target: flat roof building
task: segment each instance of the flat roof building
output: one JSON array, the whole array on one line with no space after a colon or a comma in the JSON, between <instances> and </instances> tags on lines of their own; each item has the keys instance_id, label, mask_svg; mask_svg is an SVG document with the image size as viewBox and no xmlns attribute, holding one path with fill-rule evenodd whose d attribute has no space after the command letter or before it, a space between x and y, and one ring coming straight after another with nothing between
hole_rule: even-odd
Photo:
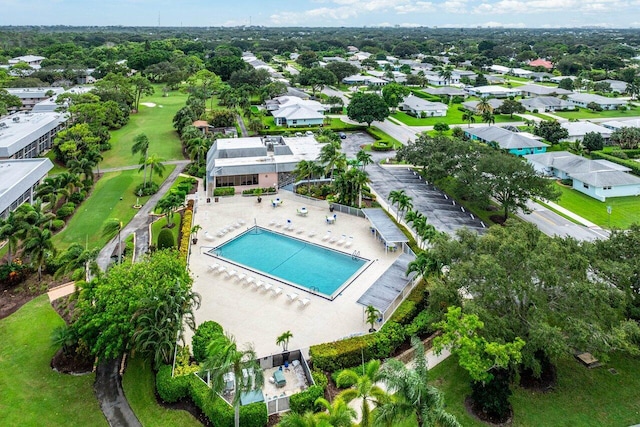
<instances>
[{"instance_id":1,"label":"flat roof building","mask_svg":"<svg viewBox=\"0 0 640 427\"><path fill-rule=\"evenodd\" d=\"M53 167L53 163L47 158L39 159L7 160L0 160L0 218L5 218L13 211L26 202L33 203L36 188L47 174Z\"/></svg>"},{"instance_id":2,"label":"flat roof building","mask_svg":"<svg viewBox=\"0 0 640 427\"><path fill-rule=\"evenodd\" d=\"M64 128L67 120L67 116L59 113L17 113L0 119L0 159L12 159L35 158L52 147L53 141L58 132Z\"/></svg>"},{"instance_id":3,"label":"flat roof building","mask_svg":"<svg viewBox=\"0 0 640 427\"><path fill-rule=\"evenodd\" d=\"M40 88L8 88L6 89L9 94L16 96L22 101L22 107L9 109L9 112L22 111L31 111L35 105L41 102L58 96L66 91L63 87L44 87Z\"/></svg>"}]
</instances>

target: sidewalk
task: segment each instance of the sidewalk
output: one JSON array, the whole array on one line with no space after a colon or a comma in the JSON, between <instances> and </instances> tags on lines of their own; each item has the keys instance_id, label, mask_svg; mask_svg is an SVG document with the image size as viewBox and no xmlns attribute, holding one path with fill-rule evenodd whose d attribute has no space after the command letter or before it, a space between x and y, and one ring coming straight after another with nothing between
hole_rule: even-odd
<instances>
[{"instance_id":1,"label":"sidewalk","mask_svg":"<svg viewBox=\"0 0 640 427\"><path fill-rule=\"evenodd\" d=\"M602 229L601 227L574 213L560 206L553 202L544 200L543 203L544 203L553 209L572 219L589 228L594 229Z\"/></svg>"}]
</instances>

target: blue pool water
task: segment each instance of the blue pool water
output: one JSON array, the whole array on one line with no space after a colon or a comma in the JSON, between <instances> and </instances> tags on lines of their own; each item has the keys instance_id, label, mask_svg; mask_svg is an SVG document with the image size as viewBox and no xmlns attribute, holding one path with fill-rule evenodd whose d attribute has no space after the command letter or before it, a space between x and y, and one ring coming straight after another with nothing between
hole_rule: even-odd
<instances>
[{"instance_id":1,"label":"blue pool water","mask_svg":"<svg viewBox=\"0 0 640 427\"><path fill-rule=\"evenodd\" d=\"M250 268L284 280L300 287L312 290L331 298L335 297L335 293L357 272L366 264L368 260L336 251L294 238L283 235L258 227L254 227L236 238L210 251L213 254Z\"/></svg>"}]
</instances>

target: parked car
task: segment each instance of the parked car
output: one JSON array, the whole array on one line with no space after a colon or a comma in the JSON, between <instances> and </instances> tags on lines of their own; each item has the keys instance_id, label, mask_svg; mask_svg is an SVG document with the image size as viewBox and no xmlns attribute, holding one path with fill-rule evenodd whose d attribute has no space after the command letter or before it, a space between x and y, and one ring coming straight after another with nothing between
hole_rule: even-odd
<instances>
[{"instance_id":1,"label":"parked car","mask_svg":"<svg viewBox=\"0 0 640 427\"><path fill-rule=\"evenodd\" d=\"M342 132L339 132L338 134L341 140L342 139L346 139L347 137L346 133Z\"/></svg>"}]
</instances>

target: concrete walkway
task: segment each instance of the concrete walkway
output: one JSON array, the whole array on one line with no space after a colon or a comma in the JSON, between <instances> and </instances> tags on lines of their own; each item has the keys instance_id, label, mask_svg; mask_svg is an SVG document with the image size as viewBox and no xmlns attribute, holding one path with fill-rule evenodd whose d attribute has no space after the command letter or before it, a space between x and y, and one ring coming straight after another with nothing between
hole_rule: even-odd
<instances>
[{"instance_id":1,"label":"concrete walkway","mask_svg":"<svg viewBox=\"0 0 640 427\"><path fill-rule=\"evenodd\" d=\"M589 221L586 219L572 212L553 202L549 201L544 201L544 203L553 209L565 215L579 223L589 228L594 229L601 229L601 227L594 223Z\"/></svg>"},{"instance_id":2,"label":"concrete walkway","mask_svg":"<svg viewBox=\"0 0 640 427\"><path fill-rule=\"evenodd\" d=\"M51 289L47 292L50 302L54 302L53 301L63 297L74 293L76 289L75 286L75 282L69 282Z\"/></svg>"},{"instance_id":3,"label":"concrete walkway","mask_svg":"<svg viewBox=\"0 0 640 427\"><path fill-rule=\"evenodd\" d=\"M141 425L135 414L128 403L123 391L121 382L120 367L122 358L106 361L99 364L96 369L96 379L94 385L94 390L102 410L110 426L115 427L137 427Z\"/></svg>"}]
</instances>

